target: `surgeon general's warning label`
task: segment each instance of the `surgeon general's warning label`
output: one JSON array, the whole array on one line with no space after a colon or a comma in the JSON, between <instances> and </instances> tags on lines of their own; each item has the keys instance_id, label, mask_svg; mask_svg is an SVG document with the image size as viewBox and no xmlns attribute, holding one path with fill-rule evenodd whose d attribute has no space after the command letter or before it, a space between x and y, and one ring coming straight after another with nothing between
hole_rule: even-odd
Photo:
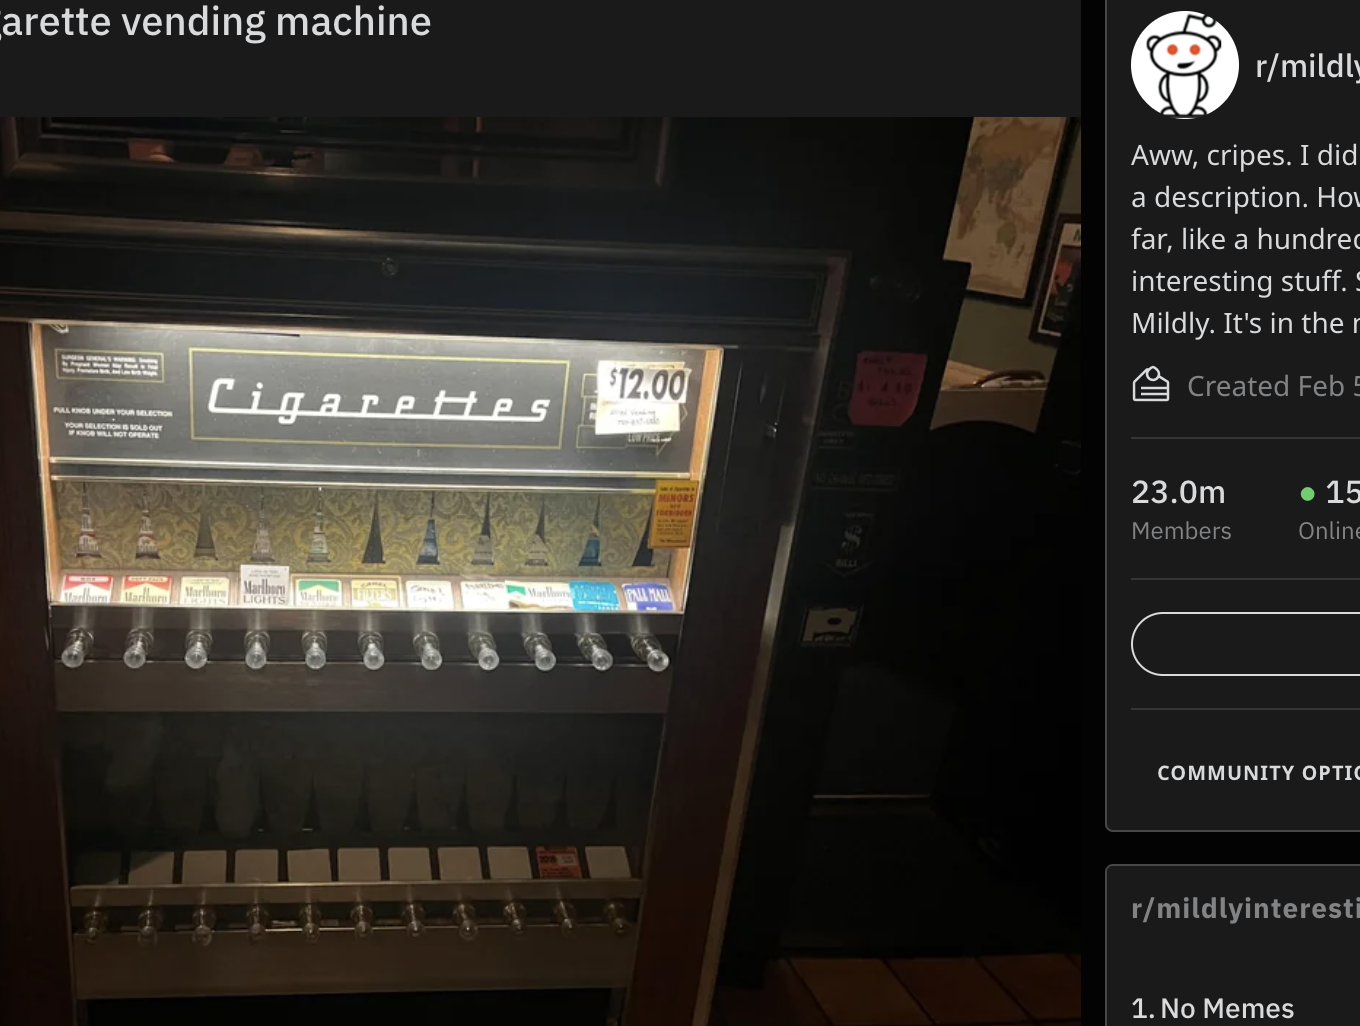
<instances>
[{"instance_id":1,"label":"surgeon general's warning label","mask_svg":"<svg viewBox=\"0 0 1360 1026\"><path fill-rule=\"evenodd\" d=\"M61 380L92 381L99 380L127 380L164 383L164 356L156 352L127 352L57 349L55 353L57 378Z\"/></svg>"}]
</instances>

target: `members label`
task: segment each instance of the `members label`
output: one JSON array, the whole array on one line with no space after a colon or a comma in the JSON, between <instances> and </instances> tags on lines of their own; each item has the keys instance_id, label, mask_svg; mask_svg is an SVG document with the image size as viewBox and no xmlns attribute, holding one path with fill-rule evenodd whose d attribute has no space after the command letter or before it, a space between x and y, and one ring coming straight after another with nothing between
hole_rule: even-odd
<instances>
[{"instance_id":1,"label":"members label","mask_svg":"<svg viewBox=\"0 0 1360 1026\"><path fill-rule=\"evenodd\" d=\"M422 579L405 579L405 587L407 608L417 610L447 610L454 608L454 597L451 583L444 580Z\"/></svg>"},{"instance_id":2,"label":"members label","mask_svg":"<svg viewBox=\"0 0 1360 1026\"><path fill-rule=\"evenodd\" d=\"M603 582L573 581L569 584L572 608L581 611L616 611L621 608L616 587L612 584Z\"/></svg>"},{"instance_id":3,"label":"members label","mask_svg":"<svg viewBox=\"0 0 1360 1026\"><path fill-rule=\"evenodd\" d=\"M343 605L342 584L338 579L328 578L302 577L294 577L295 602L298 606L310 608L339 608Z\"/></svg>"},{"instance_id":4,"label":"members label","mask_svg":"<svg viewBox=\"0 0 1360 1026\"><path fill-rule=\"evenodd\" d=\"M538 876L542 879L582 879L581 863L576 847L540 847L535 848Z\"/></svg>"},{"instance_id":5,"label":"members label","mask_svg":"<svg viewBox=\"0 0 1360 1026\"><path fill-rule=\"evenodd\" d=\"M228 606L230 599L230 580L223 576L209 576L197 577L185 576L180 579L180 604L187 606Z\"/></svg>"},{"instance_id":6,"label":"members label","mask_svg":"<svg viewBox=\"0 0 1360 1026\"><path fill-rule=\"evenodd\" d=\"M289 602L290 571L288 567L274 564L242 564L240 576L240 605L245 606L287 606Z\"/></svg>"},{"instance_id":7,"label":"members label","mask_svg":"<svg viewBox=\"0 0 1360 1026\"><path fill-rule=\"evenodd\" d=\"M506 582L505 586L511 608L544 610L551 609L572 609L573 602L571 589L567 584L550 582Z\"/></svg>"},{"instance_id":8,"label":"members label","mask_svg":"<svg viewBox=\"0 0 1360 1026\"><path fill-rule=\"evenodd\" d=\"M483 611L504 611L511 608L506 583L501 581L462 581L460 587L464 609Z\"/></svg>"},{"instance_id":9,"label":"members label","mask_svg":"<svg viewBox=\"0 0 1360 1026\"><path fill-rule=\"evenodd\" d=\"M121 602L130 604L151 605L170 605L172 596L172 579L167 576L124 575L121 592Z\"/></svg>"},{"instance_id":10,"label":"members label","mask_svg":"<svg viewBox=\"0 0 1360 1026\"><path fill-rule=\"evenodd\" d=\"M400 591L398 578L357 578L350 581L350 592L351 606L357 608L395 609L400 607Z\"/></svg>"},{"instance_id":11,"label":"members label","mask_svg":"<svg viewBox=\"0 0 1360 1026\"><path fill-rule=\"evenodd\" d=\"M631 611L674 611L675 607L670 587L663 583L630 583L623 584L624 596L627 609Z\"/></svg>"},{"instance_id":12,"label":"members label","mask_svg":"<svg viewBox=\"0 0 1360 1026\"><path fill-rule=\"evenodd\" d=\"M61 601L66 603L93 604L110 604L113 586L113 577L105 575L66 574L63 578Z\"/></svg>"}]
</instances>

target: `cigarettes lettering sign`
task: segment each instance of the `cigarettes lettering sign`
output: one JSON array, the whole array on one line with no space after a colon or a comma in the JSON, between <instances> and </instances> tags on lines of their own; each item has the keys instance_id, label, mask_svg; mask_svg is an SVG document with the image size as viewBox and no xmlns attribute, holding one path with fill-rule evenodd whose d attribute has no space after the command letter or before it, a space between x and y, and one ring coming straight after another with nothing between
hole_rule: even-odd
<instances>
[{"instance_id":1,"label":"cigarettes lettering sign","mask_svg":"<svg viewBox=\"0 0 1360 1026\"><path fill-rule=\"evenodd\" d=\"M569 361L432 356L289 352L190 348L188 354L193 393L191 436L195 441L262 442L292 445L348 439L359 445L405 447L558 449L562 445L564 403Z\"/></svg>"},{"instance_id":2,"label":"cigarettes lettering sign","mask_svg":"<svg viewBox=\"0 0 1360 1026\"><path fill-rule=\"evenodd\" d=\"M663 445L606 444L583 430L586 397L601 360L663 358L683 372L689 382L685 402L697 404L703 352L691 349L512 340L283 335L195 329L71 325L64 334L42 328L41 353L51 451L54 462L143 466L248 467L445 472L492 470L593 474L603 472L678 476L688 470L694 420L683 415L673 438Z\"/></svg>"}]
</instances>

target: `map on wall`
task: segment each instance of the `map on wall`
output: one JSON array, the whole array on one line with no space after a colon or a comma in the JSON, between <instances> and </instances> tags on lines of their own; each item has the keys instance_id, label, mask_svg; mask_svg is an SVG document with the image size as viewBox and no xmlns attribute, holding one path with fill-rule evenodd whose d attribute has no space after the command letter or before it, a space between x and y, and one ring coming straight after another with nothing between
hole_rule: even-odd
<instances>
[{"instance_id":1,"label":"map on wall","mask_svg":"<svg viewBox=\"0 0 1360 1026\"><path fill-rule=\"evenodd\" d=\"M974 119L944 257L972 264L968 290L1013 299L1027 299L1051 191L1054 186L1067 118L979 118Z\"/></svg>"}]
</instances>

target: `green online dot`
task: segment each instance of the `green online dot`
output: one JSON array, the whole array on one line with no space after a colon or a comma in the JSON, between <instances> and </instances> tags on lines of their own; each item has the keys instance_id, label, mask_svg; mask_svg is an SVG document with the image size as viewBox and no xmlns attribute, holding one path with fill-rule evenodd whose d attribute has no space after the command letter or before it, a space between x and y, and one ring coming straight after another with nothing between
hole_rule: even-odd
<instances>
[{"instance_id":1,"label":"green online dot","mask_svg":"<svg viewBox=\"0 0 1360 1026\"><path fill-rule=\"evenodd\" d=\"M1301 491L1301 496L1304 501L1310 501L1314 498L1315 494L1314 490L1310 487L1304 487Z\"/></svg>"}]
</instances>

